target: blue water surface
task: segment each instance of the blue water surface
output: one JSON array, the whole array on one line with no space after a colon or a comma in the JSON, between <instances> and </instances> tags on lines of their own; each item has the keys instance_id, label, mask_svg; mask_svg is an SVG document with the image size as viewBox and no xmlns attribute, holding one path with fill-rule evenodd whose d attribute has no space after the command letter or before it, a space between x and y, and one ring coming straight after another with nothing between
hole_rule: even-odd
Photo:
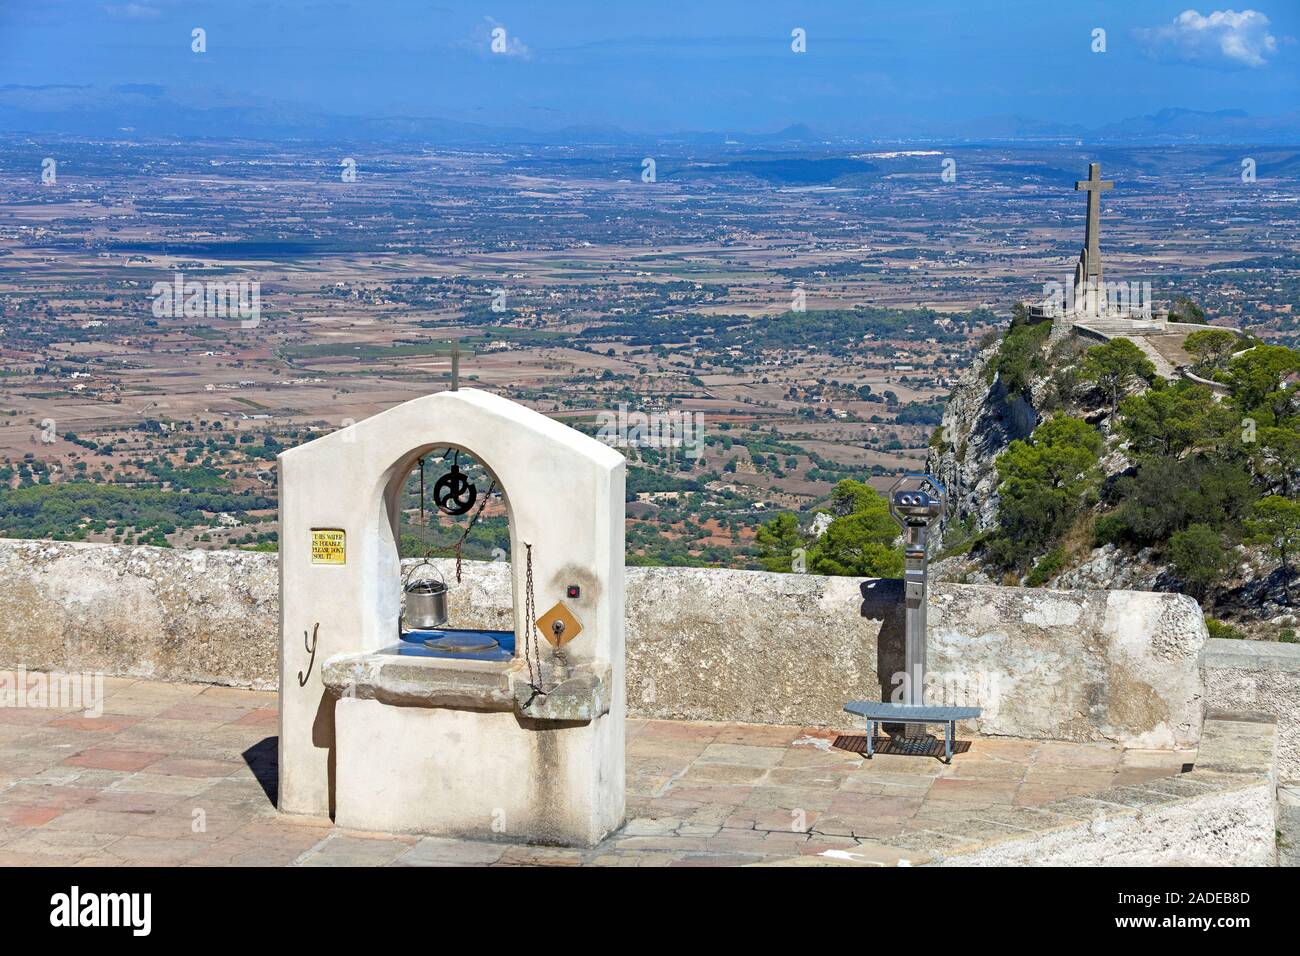
<instances>
[{"instance_id":1,"label":"blue water surface","mask_svg":"<svg viewBox=\"0 0 1300 956\"><path fill-rule=\"evenodd\" d=\"M511 631L472 629L439 628L435 629L415 629L402 632L400 643L386 649L382 652L405 656L445 658L461 658L494 661L505 661L513 658L515 647L515 634ZM425 646L425 641L448 637L485 636L495 639L499 646L491 651L478 653L441 651Z\"/></svg>"}]
</instances>

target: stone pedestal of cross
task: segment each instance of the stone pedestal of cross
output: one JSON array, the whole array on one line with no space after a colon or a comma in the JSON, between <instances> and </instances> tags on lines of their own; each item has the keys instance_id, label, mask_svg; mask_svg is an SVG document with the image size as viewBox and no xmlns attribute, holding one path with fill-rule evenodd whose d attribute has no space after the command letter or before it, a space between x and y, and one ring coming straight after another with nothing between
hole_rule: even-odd
<instances>
[{"instance_id":1,"label":"stone pedestal of cross","mask_svg":"<svg viewBox=\"0 0 1300 956\"><path fill-rule=\"evenodd\" d=\"M1097 312L1106 299L1099 294L1103 272L1099 241L1100 211L1100 193L1114 188L1114 182L1100 180L1100 163L1089 163L1089 179L1075 182L1075 189L1087 191L1088 199L1086 218L1086 240L1076 269L1075 284L1076 303L1085 303L1084 311Z\"/></svg>"}]
</instances>

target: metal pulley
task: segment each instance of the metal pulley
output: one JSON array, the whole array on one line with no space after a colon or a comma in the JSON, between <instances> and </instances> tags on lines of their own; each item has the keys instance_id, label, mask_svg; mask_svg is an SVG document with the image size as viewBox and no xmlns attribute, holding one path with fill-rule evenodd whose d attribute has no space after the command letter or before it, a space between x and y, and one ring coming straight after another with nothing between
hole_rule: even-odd
<instances>
[{"instance_id":1,"label":"metal pulley","mask_svg":"<svg viewBox=\"0 0 1300 956\"><path fill-rule=\"evenodd\" d=\"M438 479L434 486L434 500L439 509L448 515L459 516L468 512L473 506L477 498L477 488L460 469L458 463L459 451L457 451L450 471Z\"/></svg>"}]
</instances>

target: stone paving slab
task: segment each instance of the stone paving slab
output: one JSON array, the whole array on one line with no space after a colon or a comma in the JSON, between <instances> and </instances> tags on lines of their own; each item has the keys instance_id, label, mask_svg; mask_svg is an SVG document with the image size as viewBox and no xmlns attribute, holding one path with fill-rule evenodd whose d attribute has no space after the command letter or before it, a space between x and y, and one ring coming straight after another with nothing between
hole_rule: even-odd
<instances>
[{"instance_id":1,"label":"stone paving slab","mask_svg":"<svg viewBox=\"0 0 1300 956\"><path fill-rule=\"evenodd\" d=\"M930 757L881 754L872 759L832 746L838 732L819 728L634 719L627 722L628 821L597 848L580 850L452 839L349 832L320 819L281 817L274 808L276 694L201 685L118 679L107 682L103 716L0 706L0 865L371 866L477 866L920 865L1002 841L1140 813L1154 805L1193 798L1233 783L1241 772L1269 761L1273 739L1251 723L1212 721L1219 731L1201 753L1126 750L1106 745L975 737L950 766ZM1194 762L1196 773L1179 773Z\"/></svg>"}]
</instances>

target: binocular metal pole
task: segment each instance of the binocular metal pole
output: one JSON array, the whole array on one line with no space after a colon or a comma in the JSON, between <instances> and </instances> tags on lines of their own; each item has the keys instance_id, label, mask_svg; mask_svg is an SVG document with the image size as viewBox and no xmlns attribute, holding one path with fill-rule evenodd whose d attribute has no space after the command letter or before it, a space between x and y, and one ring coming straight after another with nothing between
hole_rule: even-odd
<instances>
[{"instance_id":1,"label":"binocular metal pole","mask_svg":"<svg viewBox=\"0 0 1300 956\"><path fill-rule=\"evenodd\" d=\"M946 492L941 483L928 474L910 474L899 477L890 490L889 511L904 531L904 588L905 612L904 680L902 703L907 706L921 707L926 705L925 696L927 627L928 533L942 518L946 510ZM925 724L904 723L903 741L927 737Z\"/></svg>"},{"instance_id":2,"label":"binocular metal pole","mask_svg":"<svg viewBox=\"0 0 1300 956\"><path fill-rule=\"evenodd\" d=\"M906 525L904 584L905 608L905 642L904 655L905 681L903 691L903 703L918 706L925 705L924 691L927 639L927 541L928 523L910 522ZM910 738L924 736L926 726L918 724L906 724L903 736Z\"/></svg>"}]
</instances>

